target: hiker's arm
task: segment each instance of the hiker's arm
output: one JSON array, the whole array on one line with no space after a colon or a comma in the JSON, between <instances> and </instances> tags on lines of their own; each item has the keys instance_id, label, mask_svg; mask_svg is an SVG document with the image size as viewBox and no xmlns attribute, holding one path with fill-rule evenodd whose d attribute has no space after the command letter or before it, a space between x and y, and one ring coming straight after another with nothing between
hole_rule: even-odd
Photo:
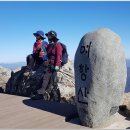
<instances>
[{"instance_id":1,"label":"hiker's arm","mask_svg":"<svg viewBox=\"0 0 130 130\"><path fill-rule=\"evenodd\" d=\"M62 48L61 44L57 44L56 49L56 62L55 66L56 66L60 67L61 65L61 60L62 52Z\"/></svg>"},{"instance_id":2,"label":"hiker's arm","mask_svg":"<svg viewBox=\"0 0 130 130\"><path fill-rule=\"evenodd\" d=\"M33 54L36 53L36 46L34 42L33 49Z\"/></svg>"},{"instance_id":3,"label":"hiker's arm","mask_svg":"<svg viewBox=\"0 0 130 130\"><path fill-rule=\"evenodd\" d=\"M33 54L39 54L39 53L41 50L41 48L36 47L36 42L33 47Z\"/></svg>"},{"instance_id":4,"label":"hiker's arm","mask_svg":"<svg viewBox=\"0 0 130 130\"><path fill-rule=\"evenodd\" d=\"M44 47L47 48L48 44L49 43L45 41Z\"/></svg>"}]
</instances>

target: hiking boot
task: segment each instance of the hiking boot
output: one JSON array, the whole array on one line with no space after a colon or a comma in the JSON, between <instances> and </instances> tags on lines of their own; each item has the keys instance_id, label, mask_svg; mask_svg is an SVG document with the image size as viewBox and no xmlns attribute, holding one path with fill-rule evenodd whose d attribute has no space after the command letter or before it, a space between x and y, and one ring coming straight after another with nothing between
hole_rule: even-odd
<instances>
[{"instance_id":1,"label":"hiking boot","mask_svg":"<svg viewBox=\"0 0 130 130\"><path fill-rule=\"evenodd\" d=\"M43 95L43 99L47 101L51 100L50 99L50 96L48 92L45 92Z\"/></svg>"},{"instance_id":2,"label":"hiking boot","mask_svg":"<svg viewBox=\"0 0 130 130\"><path fill-rule=\"evenodd\" d=\"M43 95L41 94L37 94L33 95L32 93L31 98L33 100L39 100L43 99Z\"/></svg>"}]
</instances>

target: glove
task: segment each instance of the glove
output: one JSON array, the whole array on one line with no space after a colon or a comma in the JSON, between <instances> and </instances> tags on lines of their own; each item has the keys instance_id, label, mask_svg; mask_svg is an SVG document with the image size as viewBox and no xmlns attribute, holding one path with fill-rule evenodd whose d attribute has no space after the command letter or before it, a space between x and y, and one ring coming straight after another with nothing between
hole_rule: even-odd
<instances>
[{"instance_id":1,"label":"glove","mask_svg":"<svg viewBox=\"0 0 130 130\"><path fill-rule=\"evenodd\" d=\"M59 71L60 69L60 67L59 66L55 66L55 71Z\"/></svg>"}]
</instances>

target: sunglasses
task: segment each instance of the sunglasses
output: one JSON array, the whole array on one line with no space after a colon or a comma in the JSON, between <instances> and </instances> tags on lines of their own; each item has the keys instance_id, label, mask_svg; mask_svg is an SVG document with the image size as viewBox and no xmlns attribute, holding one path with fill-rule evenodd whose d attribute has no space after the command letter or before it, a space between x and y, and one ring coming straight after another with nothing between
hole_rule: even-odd
<instances>
[{"instance_id":1,"label":"sunglasses","mask_svg":"<svg viewBox=\"0 0 130 130\"><path fill-rule=\"evenodd\" d=\"M38 39L43 39L41 40L45 39L39 35L35 35Z\"/></svg>"}]
</instances>

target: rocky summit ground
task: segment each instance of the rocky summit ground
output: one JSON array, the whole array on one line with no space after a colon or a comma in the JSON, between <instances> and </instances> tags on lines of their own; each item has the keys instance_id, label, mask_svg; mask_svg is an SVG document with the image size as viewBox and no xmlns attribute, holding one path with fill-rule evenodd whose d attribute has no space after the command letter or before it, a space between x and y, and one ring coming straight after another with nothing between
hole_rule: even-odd
<instances>
[{"instance_id":1,"label":"rocky summit ground","mask_svg":"<svg viewBox=\"0 0 130 130\"><path fill-rule=\"evenodd\" d=\"M39 101L33 101L31 100L27 97L18 96L14 95L2 94L0 92L0 101L1 105L0 110L0 129L16 129L14 128L21 129L42 129L44 128L49 129L53 128L54 129L59 129L57 128L63 129L61 128L68 129L88 129L88 127L85 127L81 125L79 120L78 118L74 118L70 120L66 121L67 117L71 114L69 113L75 113L76 109L74 105L64 103L52 102L37 100ZM102 128L100 129L130 129L130 118L129 118L121 113L119 112L120 113L116 113L115 116L114 120L112 120L112 124L109 125Z\"/></svg>"}]
</instances>

